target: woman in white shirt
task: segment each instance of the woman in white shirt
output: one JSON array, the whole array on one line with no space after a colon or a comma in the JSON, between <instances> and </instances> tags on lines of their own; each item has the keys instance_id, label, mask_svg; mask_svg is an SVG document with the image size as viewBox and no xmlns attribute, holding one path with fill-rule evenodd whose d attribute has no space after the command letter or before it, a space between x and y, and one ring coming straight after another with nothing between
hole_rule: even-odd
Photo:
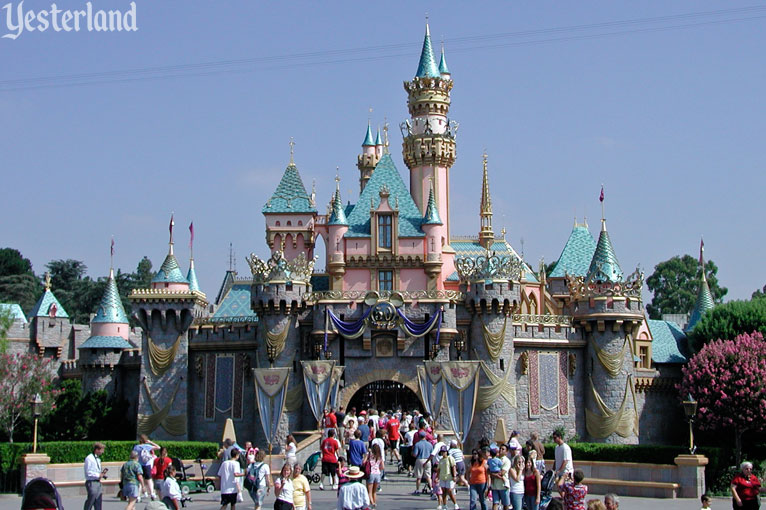
<instances>
[{"instance_id":1,"label":"woman in white shirt","mask_svg":"<svg viewBox=\"0 0 766 510\"><path fill-rule=\"evenodd\" d=\"M177 481L175 476L176 471L171 464L165 471L164 475L165 477L162 483L161 490L161 501L171 510L181 510L181 499L182 495Z\"/></svg>"},{"instance_id":2,"label":"woman in white shirt","mask_svg":"<svg viewBox=\"0 0 766 510\"><path fill-rule=\"evenodd\" d=\"M513 510L522 510L524 492L524 473L525 461L524 457L520 455L515 455L512 460L511 467L509 471L510 489L510 497Z\"/></svg>"},{"instance_id":3,"label":"woman in white shirt","mask_svg":"<svg viewBox=\"0 0 766 510\"><path fill-rule=\"evenodd\" d=\"M293 498L294 488L292 480L292 467L289 463L285 463L282 467L280 475L274 482L276 500L274 506L274 510L291 510L294 508L293 503Z\"/></svg>"},{"instance_id":4,"label":"woman in white shirt","mask_svg":"<svg viewBox=\"0 0 766 510\"><path fill-rule=\"evenodd\" d=\"M285 455L287 463L289 463L291 468L297 463L297 446L295 438L290 434L286 437L285 446Z\"/></svg>"}]
</instances>

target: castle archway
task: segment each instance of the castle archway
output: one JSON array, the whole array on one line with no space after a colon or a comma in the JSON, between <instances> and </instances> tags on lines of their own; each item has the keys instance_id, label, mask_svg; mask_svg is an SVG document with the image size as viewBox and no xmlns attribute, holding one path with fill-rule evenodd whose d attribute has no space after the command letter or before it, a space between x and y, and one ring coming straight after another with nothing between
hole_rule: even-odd
<instances>
[{"instance_id":1,"label":"castle archway","mask_svg":"<svg viewBox=\"0 0 766 510\"><path fill-rule=\"evenodd\" d=\"M347 408L354 407L358 409L372 407L379 410L393 410L398 407L411 410L415 409L424 410L419 393L416 379L406 376L399 371L378 369L363 373L344 388L340 404Z\"/></svg>"}]
</instances>

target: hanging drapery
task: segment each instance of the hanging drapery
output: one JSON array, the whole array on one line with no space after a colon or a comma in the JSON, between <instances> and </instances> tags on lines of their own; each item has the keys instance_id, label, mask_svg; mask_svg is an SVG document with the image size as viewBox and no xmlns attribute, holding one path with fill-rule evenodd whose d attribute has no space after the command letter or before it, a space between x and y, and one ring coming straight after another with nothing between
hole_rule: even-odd
<instances>
[{"instance_id":1,"label":"hanging drapery","mask_svg":"<svg viewBox=\"0 0 766 510\"><path fill-rule=\"evenodd\" d=\"M440 308L425 324L418 324L411 321L407 318L402 310L397 309L397 313L400 318L400 324L406 333L412 337L417 338L424 336L432 330L435 325L437 329L435 343L437 346L439 342L440 328L442 315L442 311Z\"/></svg>"},{"instance_id":2,"label":"hanging drapery","mask_svg":"<svg viewBox=\"0 0 766 510\"><path fill-rule=\"evenodd\" d=\"M476 402L476 411L482 412L489 407L501 397L512 407L516 408L516 400L515 387L510 383L511 365L507 368L505 374L501 377L493 373L489 367L482 361L481 366L483 372L490 382L489 386L480 386Z\"/></svg>"},{"instance_id":3,"label":"hanging drapery","mask_svg":"<svg viewBox=\"0 0 766 510\"><path fill-rule=\"evenodd\" d=\"M253 369L255 385L256 401L262 426L270 449L274 441L279 423L285 407L290 369L290 367Z\"/></svg>"},{"instance_id":4,"label":"hanging drapery","mask_svg":"<svg viewBox=\"0 0 766 510\"><path fill-rule=\"evenodd\" d=\"M302 379L298 379L299 383L291 389L287 390L286 395L286 400L285 407L286 411L290 412L299 410L303 402L304 396L304 387L302 381Z\"/></svg>"},{"instance_id":5,"label":"hanging drapery","mask_svg":"<svg viewBox=\"0 0 766 510\"><path fill-rule=\"evenodd\" d=\"M341 380L345 367L338 365L333 368L331 388L330 389L329 406L337 411L339 402L338 401Z\"/></svg>"},{"instance_id":6,"label":"hanging drapery","mask_svg":"<svg viewBox=\"0 0 766 510\"><path fill-rule=\"evenodd\" d=\"M278 333L271 333L267 328L265 322L263 322L266 335L266 345L268 353L273 353L273 358L276 359L283 351L286 343L286 339L288 335L290 326L291 318L289 318L282 330Z\"/></svg>"},{"instance_id":7,"label":"hanging drapery","mask_svg":"<svg viewBox=\"0 0 766 510\"><path fill-rule=\"evenodd\" d=\"M479 361L451 361L441 363L442 369L442 380L449 417L453 431L461 443L464 441L470 429L474 414L479 386Z\"/></svg>"},{"instance_id":8,"label":"hanging drapery","mask_svg":"<svg viewBox=\"0 0 766 510\"><path fill-rule=\"evenodd\" d=\"M332 310L328 309L327 310L328 315L334 326L342 336L348 339L354 339L360 337L364 332L366 328L366 321L372 310L372 308L368 308L363 314L361 318L352 322L347 322L343 321L334 314ZM325 329L325 346L327 343L327 326Z\"/></svg>"},{"instance_id":9,"label":"hanging drapery","mask_svg":"<svg viewBox=\"0 0 766 510\"><path fill-rule=\"evenodd\" d=\"M443 402L444 392L442 383L441 362L425 361L423 366L418 366L417 371L419 387L425 410L432 416L434 420L437 420L440 414Z\"/></svg>"},{"instance_id":10,"label":"hanging drapery","mask_svg":"<svg viewBox=\"0 0 766 510\"><path fill-rule=\"evenodd\" d=\"M156 376L160 376L165 373L172 363L175 357L183 335L179 335L170 348L165 349L160 347L153 341L151 337L147 334L149 357L150 366L152 373Z\"/></svg>"},{"instance_id":11,"label":"hanging drapery","mask_svg":"<svg viewBox=\"0 0 766 510\"><path fill-rule=\"evenodd\" d=\"M317 360L315 361L301 361L303 372L303 376L306 394L313 413L318 423L321 419L324 411L329 399L332 379L332 374L336 361L332 360Z\"/></svg>"},{"instance_id":12,"label":"hanging drapery","mask_svg":"<svg viewBox=\"0 0 766 510\"><path fill-rule=\"evenodd\" d=\"M181 436L186 434L187 429L186 424L187 418L186 414L168 416L180 387L180 381L178 382L174 391L168 403L162 408L153 400L148 386L145 379L143 385L153 414L149 415L143 414L138 414L137 419L137 430L139 434L150 434L160 426L169 434L173 436Z\"/></svg>"},{"instance_id":13,"label":"hanging drapery","mask_svg":"<svg viewBox=\"0 0 766 510\"><path fill-rule=\"evenodd\" d=\"M616 377L619 373L622 367L626 352L629 347L632 355L632 343L629 336L626 336L622 349L616 353L609 353L599 347L595 342L590 342L599 360L607 372L612 377Z\"/></svg>"},{"instance_id":14,"label":"hanging drapery","mask_svg":"<svg viewBox=\"0 0 766 510\"><path fill-rule=\"evenodd\" d=\"M592 437L601 439L615 433L622 437L628 437L633 434L638 435L639 429L638 416L636 410L636 399L632 376L628 375L626 382L625 393L620 408L616 411L611 411L596 390L591 377L589 380L592 396L600 412L600 415L586 407L586 424L588 432ZM627 408L628 397L629 393L633 401L633 409Z\"/></svg>"},{"instance_id":15,"label":"hanging drapery","mask_svg":"<svg viewBox=\"0 0 766 510\"><path fill-rule=\"evenodd\" d=\"M500 357L504 341L508 318L506 315L504 321L502 328L496 333L492 333L480 317L483 335L483 336L488 355L490 359L494 364Z\"/></svg>"}]
</instances>

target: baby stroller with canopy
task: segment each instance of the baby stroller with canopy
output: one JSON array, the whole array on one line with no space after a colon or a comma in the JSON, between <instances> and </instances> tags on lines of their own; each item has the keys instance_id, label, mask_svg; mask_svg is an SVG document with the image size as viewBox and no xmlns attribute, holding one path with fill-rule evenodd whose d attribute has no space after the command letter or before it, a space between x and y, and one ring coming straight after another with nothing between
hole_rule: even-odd
<instances>
[{"instance_id":1,"label":"baby stroller with canopy","mask_svg":"<svg viewBox=\"0 0 766 510\"><path fill-rule=\"evenodd\" d=\"M22 499L21 510L48 509L64 510L60 496L53 482L46 478L39 477L28 482L24 489Z\"/></svg>"},{"instance_id":2,"label":"baby stroller with canopy","mask_svg":"<svg viewBox=\"0 0 766 510\"><path fill-rule=\"evenodd\" d=\"M545 510L550 502L552 498L553 491L555 487L556 479L554 471L548 470L543 476L541 480L541 495L539 509L541 510Z\"/></svg>"},{"instance_id":3,"label":"baby stroller with canopy","mask_svg":"<svg viewBox=\"0 0 766 510\"><path fill-rule=\"evenodd\" d=\"M303 466L303 475L308 479L310 483L319 483L321 480L321 468L320 464L321 452L317 451L309 456Z\"/></svg>"}]
</instances>

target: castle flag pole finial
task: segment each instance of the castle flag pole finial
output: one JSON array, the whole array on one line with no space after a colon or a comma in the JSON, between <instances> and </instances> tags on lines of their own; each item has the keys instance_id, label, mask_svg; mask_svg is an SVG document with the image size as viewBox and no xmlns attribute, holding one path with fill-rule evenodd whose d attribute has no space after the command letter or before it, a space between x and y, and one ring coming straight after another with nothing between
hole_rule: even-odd
<instances>
[{"instance_id":1,"label":"castle flag pole finial","mask_svg":"<svg viewBox=\"0 0 766 510\"><path fill-rule=\"evenodd\" d=\"M341 180L339 176L339 166L336 166L336 174L335 178L336 186L336 192L339 192L339 185Z\"/></svg>"},{"instance_id":2,"label":"castle flag pole finial","mask_svg":"<svg viewBox=\"0 0 766 510\"><path fill-rule=\"evenodd\" d=\"M384 117L383 131L384 135L384 141L383 139L384 145L384 154L389 154L389 139L388 137L389 125L387 121L387 117Z\"/></svg>"},{"instance_id":3,"label":"castle flag pole finial","mask_svg":"<svg viewBox=\"0 0 766 510\"><path fill-rule=\"evenodd\" d=\"M704 260L704 240L702 236L701 235L700 244L699 263L701 268L702 274L702 280L706 282L706 276Z\"/></svg>"},{"instance_id":4,"label":"castle flag pole finial","mask_svg":"<svg viewBox=\"0 0 766 510\"><path fill-rule=\"evenodd\" d=\"M294 150L295 142L293 137L291 137L289 142L290 148L290 159L289 163L294 166Z\"/></svg>"},{"instance_id":5,"label":"castle flag pole finial","mask_svg":"<svg viewBox=\"0 0 766 510\"><path fill-rule=\"evenodd\" d=\"M110 278L113 278L113 269L114 263L113 265L114 253L115 244L114 237L113 235L111 239L110 250Z\"/></svg>"},{"instance_id":6,"label":"castle flag pole finial","mask_svg":"<svg viewBox=\"0 0 766 510\"><path fill-rule=\"evenodd\" d=\"M190 236L189 249L190 247L190 259L193 264L193 252L194 232L194 228L193 221L192 221L189 226Z\"/></svg>"},{"instance_id":7,"label":"castle flag pole finial","mask_svg":"<svg viewBox=\"0 0 766 510\"><path fill-rule=\"evenodd\" d=\"M173 229L175 224L174 221L174 212L172 212L169 227L169 255L173 255L173 248L174 244L173 237Z\"/></svg>"},{"instance_id":8,"label":"castle flag pole finial","mask_svg":"<svg viewBox=\"0 0 766 510\"><path fill-rule=\"evenodd\" d=\"M602 182L601 189L601 190L599 198L601 205L601 223L602 231L606 231L605 213L604 210L604 201L605 197L604 190L604 186Z\"/></svg>"},{"instance_id":9,"label":"castle flag pole finial","mask_svg":"<svg viewBox=\"0 0 766 510\"><path fill-rule=\"evenodd\" d=\"M45 274L45 290L48 291L51 289L51 279L50 274L51 273L47 272Z\"/></svg>"}]
</instances>

